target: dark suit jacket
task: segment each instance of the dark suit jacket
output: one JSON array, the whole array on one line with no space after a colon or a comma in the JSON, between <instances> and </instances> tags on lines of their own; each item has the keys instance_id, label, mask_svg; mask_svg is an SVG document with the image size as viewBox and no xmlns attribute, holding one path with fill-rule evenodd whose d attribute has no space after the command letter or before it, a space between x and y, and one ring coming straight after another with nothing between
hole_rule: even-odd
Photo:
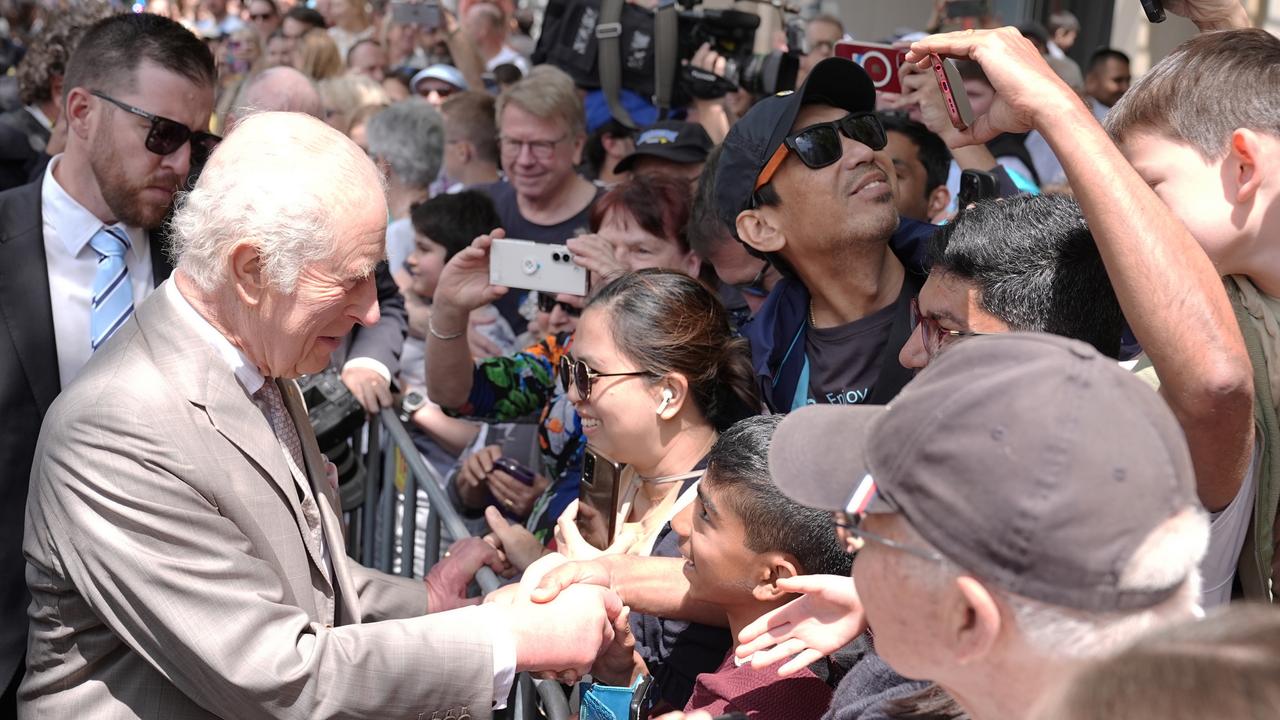
<instances>
[{"instance_id":1,"label":"dark suit jacket","mask_svg":"<svg viewBox=\"0 0 1280 720\"><path fill-rule=\"evenodd\" d=\"M44 414L61 390L42 228L40 181L0 193L0 685L8 683L25 652L29 595L24 577L25 562L22 550L24 510L33 455ZM149 233L154 281L157 286L172 272L159 233Z\"/></svg>"},{"instance_id":2,"label":"dark suit jacket","mask_svg":"<svg viewBox=\"0 0 1280 720\"><path fill-rule=\"evenodd\" d=\"M42 173L49 160L46 148L51 134L25 107L0 114L0 191L24 185L37 179Z\"/></svg>"}]
</instances>

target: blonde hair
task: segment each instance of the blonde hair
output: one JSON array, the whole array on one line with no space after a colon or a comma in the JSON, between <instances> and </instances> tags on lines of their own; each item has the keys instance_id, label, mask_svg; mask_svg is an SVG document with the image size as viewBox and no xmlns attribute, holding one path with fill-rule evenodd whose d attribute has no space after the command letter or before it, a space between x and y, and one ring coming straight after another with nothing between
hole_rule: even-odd
<instances>
[{"instance_id":1,"label":"blonde hair","mask_svg":"<svg viewBox=\"0 0 1280 720\"><path fill-rule=\"evenodd\" d=\"M314 80L321 81L342 75L346 70L337 45L326 30L314 29L304 34L299 41L299 46L295 48L295 60L299 71Z\"/></svg>"},{"instance_id":2,"label":"blonde hair","mask_svg":"<svg viewBox=\"0 0 1280 720\"><path fill-rule=\"evenodd\" d=\"M349 132L352 120L360 109L367 106L386 107L389 103L386 92L378 82L365 76L343 75L320 81L317 86L326 114L336 113L342 117L342 122L337 125L344 133Z\"/></svg>"},{"instance_id":3,"label":"blonde hair","mask_svg":"<svg viewBox=\"0 0 1280 720\"><path fill-rule=\"evenodd\" d=\"M513 85L499 96L496 103L496 116L499 122L499 131L505 107L509 104L513 104L536 117L544 119L560 119L568 128L571 135L578 136L585 132L585 113L583 104L573 80L563 71L550 65L538 65L531 70L528 75Z\"/></svg>"}]
</instances>

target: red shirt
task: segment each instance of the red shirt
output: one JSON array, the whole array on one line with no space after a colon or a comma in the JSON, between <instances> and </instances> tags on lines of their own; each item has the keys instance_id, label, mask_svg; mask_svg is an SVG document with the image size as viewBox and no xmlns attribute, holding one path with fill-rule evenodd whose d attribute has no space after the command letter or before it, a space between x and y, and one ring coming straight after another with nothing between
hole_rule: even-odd
<instances>
[{"instance_id":1,"label":"red shirt","mask_svg":"<svg viewBox=\"0 0 1280 720\"><path fill-rule=\"evenodd\" d=\"M715 672L698 674L691 698L684 711L704 710L716 715L737 711L745 714L754 720L817 720L828 710L833 692L830 686L808 668L787 677L779 677L776 670L784 663L779 662L760 670L753 669L749 663L742 666L735 666L734 653L730 651L721 665Z\"/></svg>"}]
</instances>

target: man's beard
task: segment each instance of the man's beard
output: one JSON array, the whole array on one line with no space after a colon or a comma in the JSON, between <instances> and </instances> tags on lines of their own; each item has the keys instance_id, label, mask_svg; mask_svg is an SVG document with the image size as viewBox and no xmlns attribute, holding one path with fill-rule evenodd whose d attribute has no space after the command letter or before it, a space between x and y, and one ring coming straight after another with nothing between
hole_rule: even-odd
<instances>
[{"instance_id":1,"label":"man's beard","mask_svg":"<svg viewBox=\"0 0 1280 720\"><path fill-rule=\"evenodd\" d=\"M124 169L121 155L114 146L109 128L103 126L95 139L90 152L90 167L106 205L116 220L130 226L151 230L159 228L167 216L173 204L172 192L163 205L143 200L142 191L149 187L167 187L177 191L181 179L169 171L161 170L140 182L131 183Z\"/></svg>"}]
</instances>

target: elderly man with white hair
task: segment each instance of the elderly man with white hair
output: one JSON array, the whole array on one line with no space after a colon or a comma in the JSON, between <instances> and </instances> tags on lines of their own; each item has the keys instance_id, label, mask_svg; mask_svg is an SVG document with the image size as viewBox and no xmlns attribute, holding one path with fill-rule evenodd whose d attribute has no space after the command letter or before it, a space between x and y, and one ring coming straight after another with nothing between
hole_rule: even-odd
<instances>
[{"instance_id":1,"label":"elderly man with white hair","mask_svg":"<svg viewBox=\"0 0 1280 720\"><path fill-rule=\"evenodd\" d=\"M585 671L611 635L621 603L611 592L587 588L552 605L488 605L429 615L429 593L422 583L361 568L345 556L333 470L319 453L294 377L323 369L345 333L379 319L372 269L383 258L386 206L377 169L356 145L317 119L290 113L263 113L246 118L216 151L174 218L176 269L52 405L42 431L32 473L24 542L32 597L28 671L19 693L21 718L174 718L487 717L505 698L515 671Z\"/></svg>"}]
</instances>

